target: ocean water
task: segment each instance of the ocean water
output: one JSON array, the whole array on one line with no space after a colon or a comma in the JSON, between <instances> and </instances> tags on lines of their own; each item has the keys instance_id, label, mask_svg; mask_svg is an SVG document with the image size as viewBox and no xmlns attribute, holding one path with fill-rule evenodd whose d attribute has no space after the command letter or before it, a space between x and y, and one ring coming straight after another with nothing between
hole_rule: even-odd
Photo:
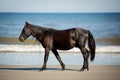
<instances>
[{"instance_id":1,"label":"ocean water","mask_svg":"<svg viewBox=\"0 0 120 80\"><path fill-rule=\"evenodd\" d=\"M31 53L27 52L29 53L20 53L22 52L18 53L14 52L10 53L11 52L8 52L4 53L0 53L0 65L42 65L44 60L44 54L43 52L37 53L35 52ZM92 63L89 58L89 64L92 65L120 65L120 60L119 62L120 57L120 53L109 53L111 54L103 53L98 53L97 55L96 53L95 59ZM83 58L81 53L73 53L65 54L67 53L63 53L61 54L60 55L60 56L63 62L67 65L83 65ZM53 54L51 53L49 56L49 58L47 64L50 65L59 65L59 63Z\"/></svg>"},{"instance_id":2,"label":"ocean water","mask_svg":"<svg viewBox=\"0 0 120 80\"><path fill-rule=\"evenodd\" d=\"M102 38L120 37L120 13L0 13L0 37L18 37L20 34L23 27L24 27L25 21L28 21L30 23L42 26L47 27L58 29L60 30L67 29L75 27L78 27L90 30L93 34L95 38L95 39Z\"/></svg>"}]
</instances>

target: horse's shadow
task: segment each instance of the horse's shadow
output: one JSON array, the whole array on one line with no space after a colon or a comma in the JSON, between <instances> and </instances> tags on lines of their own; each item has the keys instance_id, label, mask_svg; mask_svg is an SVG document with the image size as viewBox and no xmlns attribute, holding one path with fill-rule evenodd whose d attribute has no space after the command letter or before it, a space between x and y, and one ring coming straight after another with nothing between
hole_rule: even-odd
<instances>
[{"instance_id":1,"label":"horse's shadow","mask_svg":"<svg viewBox=\"0 0 120 80\"><path fill-rule=\"evenodd\" d=\"M30 71L40 71L41 68L0 68L0 70L17 70ZM46 70L57 71L62 71L61 68L46 68ZM66 69L63 71L80 71L77 69Z\"/></svg>"}]
</instances>

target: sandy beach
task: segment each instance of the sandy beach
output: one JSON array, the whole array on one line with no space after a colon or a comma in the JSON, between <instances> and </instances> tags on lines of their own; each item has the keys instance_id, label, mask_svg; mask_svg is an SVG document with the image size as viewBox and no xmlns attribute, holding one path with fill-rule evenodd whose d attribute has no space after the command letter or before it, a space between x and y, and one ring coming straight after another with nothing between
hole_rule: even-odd
<instances>
[{"instance_id":1,"label":"sandy beach","mask_svg":"<svg viewBox=\"0 0 120 80\"><path fill-rule=\"evenodd\" d=\"M29 65L25 66L26 65L0 65L0 80L120 80L120 66L114 65L92 65L90 66L90 70L88 71L81 72L78 70L82 67L81 66L75 65L71 66L73 65L68 65L67 64L66 69L65 71L61 71L61 67L58 65L53 65L55 66L48 65L47 70L40 72L39 69L40 66L36 65L38 66L33 66Z\"/></svg>"}]
</instances>

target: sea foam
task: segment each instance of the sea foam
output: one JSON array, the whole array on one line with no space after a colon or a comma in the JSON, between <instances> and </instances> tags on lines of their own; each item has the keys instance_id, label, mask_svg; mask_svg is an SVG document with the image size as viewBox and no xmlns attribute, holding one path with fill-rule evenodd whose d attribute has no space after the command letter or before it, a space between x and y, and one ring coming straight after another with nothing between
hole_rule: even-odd
<instances>
[{"instance_id":1,"label":"sea foam","mask_svg":"<svg viewBox=\"0 0 120 80\"><path fill-rule=\"evenodd\" d=\"M0 45L0 52L43 52L44 50L45 49L41 46L43 45ZM99 53L106 52L120 52L120 46L112 46L108 45L110 46L96 46L96 52L101 52ZM66 51L60 50L57 51L62 52L67 52L65 53L70 52L79 52L81 51L77 48L74 48Z\"/></svg>"}]
</instances>

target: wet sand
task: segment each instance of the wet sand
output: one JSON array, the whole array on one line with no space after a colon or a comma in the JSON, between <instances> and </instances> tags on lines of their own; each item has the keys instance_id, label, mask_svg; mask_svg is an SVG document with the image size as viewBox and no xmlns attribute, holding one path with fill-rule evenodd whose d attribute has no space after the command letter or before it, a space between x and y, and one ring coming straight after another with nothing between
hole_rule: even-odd
<instances>
[{"instance_id":1,"label":"wet sand","mask_svg":"<svg viewBox=\"0 0 120 80\"><path fill-rule=\"evenodd\" d=\"M32 38L27 39L24 43L19 41L18 37L0 37L0 44L3 44L12 45L10 44L14 45L12 44L25 45L40 45L40 44L36 39ZM120 45L120 37L117 37L113 38L103 38L95 39L97 45Z\"/></svg>"},{"instance_id":2,"label":"wet sand","mask_svg":"<svg viewBox=\"0 0 120 80\"><path fill-rule=\"evenodd\" d=\"M61 71L61 67L58 65L54 66L48 65L47 70L40 72L39 69L40 69L38 65L36 66L26 65L28 66L20 65L16 65L18 66L12 65L0 65L0 80L120 80L120 65L116 66L118 65L92 65L90 66L90 70L88 71L81 72L78 70L82 67L81 66L75 65L74 66L68 65L67 64L66 69L65 71Z\"/></svg>"}]
</instances>

